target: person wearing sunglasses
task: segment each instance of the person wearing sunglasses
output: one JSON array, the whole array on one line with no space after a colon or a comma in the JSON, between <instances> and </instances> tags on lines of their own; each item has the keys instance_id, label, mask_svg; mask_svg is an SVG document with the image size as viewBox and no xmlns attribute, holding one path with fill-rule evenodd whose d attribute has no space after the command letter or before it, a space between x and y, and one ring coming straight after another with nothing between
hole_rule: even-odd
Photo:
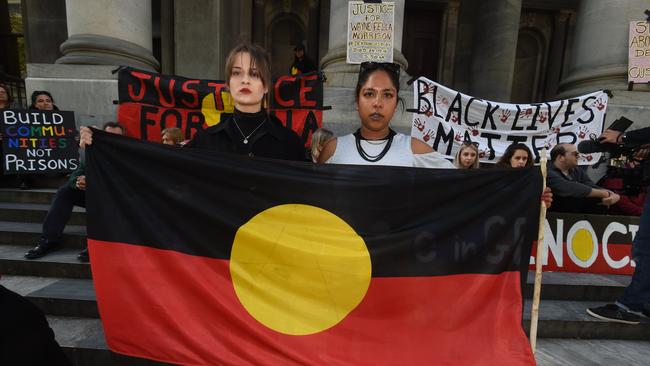
<instances>
[{"instance_id":1,"label":"person wearing sunglasses","mask_svg":"<svg viewBox=\"0 0 650 366\"><path fill-rule=\"evenodd\" d=\"M438 168L454 168L452 164L437 153L433 151L431 147L422 141L396 132L390 128L390 122L396 110L399 97L399 83L400 69L398 64L392 63L364 62L361 66L355 92L356 105L360 120L360 127L356 132L330 140L323 149L318 158L319 163L370 165L415 166Z\"/></svg>"},{"instance_id":2,"label":"person wearing sunglasses","mask_svg":"<svg viewBox=\"0 0 650 366\"><path fill-rule=\"evenodd\" d=\"M524 168L533 167L534 161L531 150L524 144L520 143L514 143L509 145L503 155L497 163L496 166L502 168Z\"/></svg>"},{"instance_id":3,"label":"person wearing sunglasses","mask_svg":"<svg viewBox=\"0 0 650 366\"><path fill-rule=\"evenodd\" d=\"M458 150L455 156L453 163L456 168L461 169L479 169L478 148L478 143L473 142L469 141L465 141Z\"/></svg>"},{"instance_id":4,"label":"person wearing sunglasses","mask_svg":"<svg viewBox=\"0 0 650 366\"><path fill-rule=\"evenodd\" d=\"M557 144L551 151L551 163L548 167L548 175L547 182L553 193L554 198L553 203L553 210L559 212L590 213L606 213L607 207L616 203L621 198L617 194L596 185L578 165L578 160L579 154L574 144Z\"/></svg>"}]
</instances>

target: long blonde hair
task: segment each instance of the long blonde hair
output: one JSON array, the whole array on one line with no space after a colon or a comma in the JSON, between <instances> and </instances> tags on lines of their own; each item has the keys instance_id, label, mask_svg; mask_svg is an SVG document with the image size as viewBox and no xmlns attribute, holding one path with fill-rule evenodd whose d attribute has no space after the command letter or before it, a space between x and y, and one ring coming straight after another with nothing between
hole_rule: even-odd
<instances>
[{"instance_id":1,"label":"long blonde hair","mask_svg":"<svg viewBox=\"0 0 650 366\"><path fill-rule=\"evenodd\" d=\"M472 143L463 143L456 153L453 163L457 168L462 169L464 168L460 162L460 158L462 153L465 149L469 149L473 150L476 154L476 156L473 164L468 168L466 169L475 169L479 168L479 159L478 154L479 154L477 146Z\"/></svg>"}]
</instances>

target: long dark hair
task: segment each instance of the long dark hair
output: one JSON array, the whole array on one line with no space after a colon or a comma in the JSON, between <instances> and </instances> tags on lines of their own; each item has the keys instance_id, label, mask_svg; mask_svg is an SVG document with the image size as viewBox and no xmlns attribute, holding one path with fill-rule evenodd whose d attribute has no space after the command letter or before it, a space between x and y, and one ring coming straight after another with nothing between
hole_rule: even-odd
<instances>
[{"instance_id":1,"label":"long dark hair","mask_svg":"<svg viewBox=\"0 0 650 366\"><path fill-rule=\"evenodd\" d=\"M359 94L363 86L374 72L383 71L387 73L396 91L396 96L399 100L399 86L400 68L398 64L394 63L366 62L361 63L355 91L355 101L359 101Z\"/></svg>"},{"instance_id":2,"label":"long dark hair","mask_svg":"<svg viewBox=\"0 0 650 366\"><path fill-rule=\"evenodd\" d=\"M522 150L526 152L528 157L525 167L527 168L533 166L534 162L531 150L523 143L514 143L509 145L504 154L496 164L497 167L506 168L511 168L510 160L514 155L517 150Z\"/></svg>"}]
</instances>

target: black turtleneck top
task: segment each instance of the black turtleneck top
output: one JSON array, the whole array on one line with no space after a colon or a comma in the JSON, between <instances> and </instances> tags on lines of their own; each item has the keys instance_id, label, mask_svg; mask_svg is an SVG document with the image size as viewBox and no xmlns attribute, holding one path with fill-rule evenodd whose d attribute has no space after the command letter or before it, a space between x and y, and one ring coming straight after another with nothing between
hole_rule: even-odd
<instances>
[{"instance_id":1,"label":"black turtleneck top","mask_svg":"<svg viewBox=\"0 0 650 366\"><path fill-rule=\"evenodd\" d=\"M256 113L244 113L235 109L233 114L218 124L197 132L186 147L212 150L245 155L287 160L305 161L305 151L304 146L300 138L294 131L283 126L280 120L263 110Z\"/></svg>"}]
</instances>

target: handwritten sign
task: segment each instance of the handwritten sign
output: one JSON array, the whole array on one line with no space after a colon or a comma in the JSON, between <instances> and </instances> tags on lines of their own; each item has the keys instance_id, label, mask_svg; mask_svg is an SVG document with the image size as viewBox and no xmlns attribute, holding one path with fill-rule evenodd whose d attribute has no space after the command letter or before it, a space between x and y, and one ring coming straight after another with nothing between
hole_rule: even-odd
<instances>
[{"instance_id":1,"label":"handwritten sign","mask_svg":"<svg viewBox=\"0 0 650 366\"><path fill-rule=\"evenodd\" d=\"M629 42L628 75L628 82L641 83L650 82L650 23L647 21L630 21Z\"/></svg>"},{"instance_id":2,"label":"handwritten sign","mask_svg":"<svg viewBox=\"0 0 650 366\"><path fill-rule=\"evenodd\" d=\"M348 12L348 30L347 53L347 63L355 64L359 64L365 61L386 62L393 62L394 26L395 2L369 3L365 3L362 1L350 1Z\"/></svg>"},{"instance_id":3,"label":"handwritten sign","mask_svg":"<svg viewBox=\"0 0 650 366\"><path fill-rule=\"evenodd\" d=\"M76 133L74 113L69 111L12 110L3 110L0 115L0 122L2 126L4 161L4 174L36 174L66 172L70 172L78 168L78 149L75 140Z\"/></svg>"},{"instance_id":4,"label":"handwritten sign","mask_svg":"<svg viewBox=\"0 0 650 366\"><path fill-rule=\"evenodd\" d=\"M419 77L413 84L414 99L413 118L411 136L430 144L434 149L452 159L465 140L479 143L479 157L482 163L496 163L511 143L524 143L531 149L537 162L540 156L539 151L545 148L549 150L558 143L577 144L582 141L599 136L602 132L608 99L607 93L601 91L558 101L524 104L512 104L485 100L453 90L424 77ZM580 165L590 165L598 162L602 153L580 154L579 161Z\"/></svg>"}]
</instances>

